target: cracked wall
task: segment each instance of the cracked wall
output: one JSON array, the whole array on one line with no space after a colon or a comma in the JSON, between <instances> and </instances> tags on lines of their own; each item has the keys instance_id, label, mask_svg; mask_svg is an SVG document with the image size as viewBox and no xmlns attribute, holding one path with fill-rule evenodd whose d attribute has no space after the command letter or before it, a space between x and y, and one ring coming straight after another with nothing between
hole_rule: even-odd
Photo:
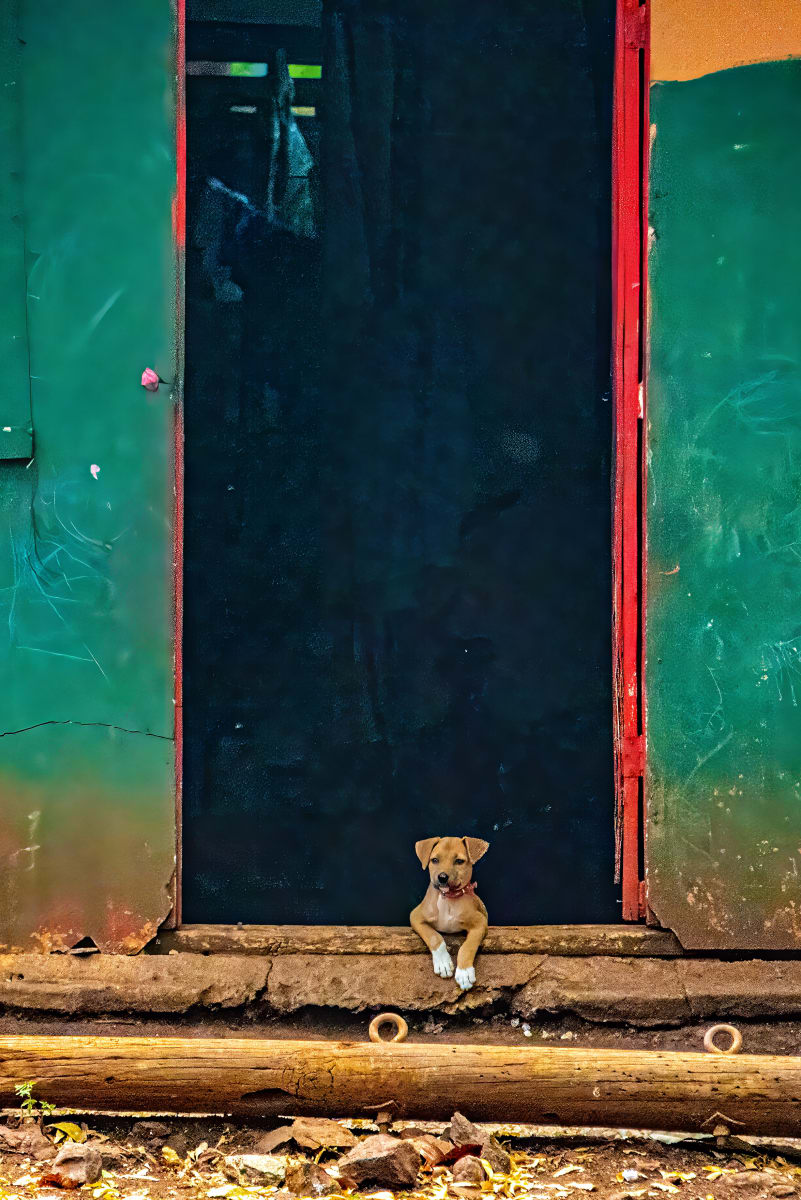
<instances>
[{"instance_id":1,"label":"cracked wall","mask_svg":"<svg viewBox=\"0 0 801 1200\"><path fill-rule=\"evenodd\" d=\"M16 87L23 211L33 459L0 462L0 928L0 946L59 948L89 935L105 949L131 951L142 946L169 910L174 861L174 765L172 683L172 407L169 387L151 395L138 382L145 365L174 380L174 256L170 219L174 188L173 21L169 0L141 0L101 11L89 0L65 7L54 0L23 0L19 7L20 60Z\"/></svg>"}]
</instances>

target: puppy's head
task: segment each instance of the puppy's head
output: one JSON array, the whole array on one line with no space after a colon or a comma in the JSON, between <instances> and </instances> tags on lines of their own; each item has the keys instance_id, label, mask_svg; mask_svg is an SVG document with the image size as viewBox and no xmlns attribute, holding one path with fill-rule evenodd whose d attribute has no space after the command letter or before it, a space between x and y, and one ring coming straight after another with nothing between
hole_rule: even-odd
<instances>
[{"instance_id":1,"label":"puppy's head","mask_svg":"<svg viewBox=\"0 0 801 1200\"><path fill-rule=\"evenodd\" d=\"M452 836L441 838L428 838L416 843L415 850L424 870L428 869L432 885L440 891L462 887L471 880L473 864L484 855L489 847L487 842L477 838Z\"/></svg>"}]
</instances>

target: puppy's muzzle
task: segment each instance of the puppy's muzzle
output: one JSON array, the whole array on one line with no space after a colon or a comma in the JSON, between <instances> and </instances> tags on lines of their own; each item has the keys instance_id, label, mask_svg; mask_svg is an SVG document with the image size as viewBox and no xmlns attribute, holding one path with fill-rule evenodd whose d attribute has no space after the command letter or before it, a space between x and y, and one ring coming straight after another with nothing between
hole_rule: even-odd
<instances>
[{"instance_id":1,"label":"puppy's muzzle","mask_svg":"<svg viewBox=\"0 0 801 1200\"><path fill-rule=\"evenodd\" d=\"M438 883L442 886L448 885L449 879L448 874L444 872L440 872L438 875Z\"/></svg>"}]
</instances>

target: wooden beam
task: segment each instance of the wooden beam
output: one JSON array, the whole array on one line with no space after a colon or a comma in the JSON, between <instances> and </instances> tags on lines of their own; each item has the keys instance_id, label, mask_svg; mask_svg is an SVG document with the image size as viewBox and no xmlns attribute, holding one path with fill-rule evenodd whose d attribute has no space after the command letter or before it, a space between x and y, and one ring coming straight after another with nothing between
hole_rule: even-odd
<instances>
[{"instance_id":1,"label":"wooden beam","mask_svg":"<svg viewBox=\"0 0 801 1200\"><path fill-rule=\"evenodd\" d=\"M801 1058L792 1057L610 1050L557 1049L517 1046L402 1044L215 1039L18 1036L0 1038L0 1105L16 1104L14 1085L33 1079L37 1097L72 1109L207 1112L266 1117L301 1113L356 1117L391 1098L397 1100L403 1116L445 1120L458 1108L472 1119L586 1126L617 1126L711 1132L721 1123L740 1133L798 1136L801 1132Z\"/></svg>"},{"instance_id":2,"label":"wooden beam","mask_svg":"<svg viewBox=\"0 0 801 1200\"><path fill-rule=\"evenodd\" d=\"M272 955L294 953L403 954L428 952L419 938L408 927L348 926L213 925L183 925L176 930L161 932L148 949L154 953L181 952ZM674 957L682 954L682 947L670 931L622 925L601 925L490 927L483 946L484 953L523 953L568 956Z\"/></svg>"}]
</instances>

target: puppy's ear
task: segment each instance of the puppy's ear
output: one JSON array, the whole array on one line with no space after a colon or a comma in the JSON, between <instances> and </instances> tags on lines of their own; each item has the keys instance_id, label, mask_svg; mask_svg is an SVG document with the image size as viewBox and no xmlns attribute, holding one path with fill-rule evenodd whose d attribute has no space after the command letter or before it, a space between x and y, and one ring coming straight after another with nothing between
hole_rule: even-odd
<instances>
[{"instance_id":1,"label":"puppy's ear","mask_svg":"<svg viewBox=\"0 0 801 1200\"><path fill-rule=\"evenodd\" d=\"M431 856L435 845L441 840L439 836L418 841L415 845L415 851L421 863L424 870L428 867Z\"/></svg>"},{"instance_id":2,"label":"puppy's ear","mask_svg":"<svg viewBox=\"0 0 801 1200\"><path fill-rule=\"evenodd\" d=\"M465 844L469 862L473 864L479 860L486 852L489 848L489 843L479 838L465 837L462 839Z\"/></svg>"}]
</instances>

